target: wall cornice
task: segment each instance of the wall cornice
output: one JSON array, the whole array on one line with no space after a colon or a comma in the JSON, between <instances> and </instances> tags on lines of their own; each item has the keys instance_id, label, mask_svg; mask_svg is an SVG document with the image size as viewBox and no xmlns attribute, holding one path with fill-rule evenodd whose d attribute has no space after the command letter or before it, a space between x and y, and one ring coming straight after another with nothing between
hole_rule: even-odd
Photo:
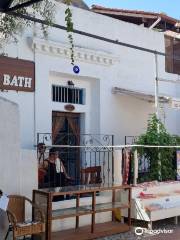
<instances>
[{"instance_id":1,"label":"wall cornice","mask_svg":"<svg viewBox=\"0 0 180 240\"><path fill-rule=\"evenodd\" d=\"M106 66L110 66L115 64L115 63L119 61L117 57L116 57L112 54L101 51L97 51L81 47L76 47L75 45L74 51L74 55L75 61L80 61L89 63L102 65ZM31 45L32 49L38 52L45 54L62 57L62 58L66 58L70 59L70 55L71 53L68 44L64 44L55 42L42 40L43 39L34 38L32 41Z\"/></svg>"}]
</instances>

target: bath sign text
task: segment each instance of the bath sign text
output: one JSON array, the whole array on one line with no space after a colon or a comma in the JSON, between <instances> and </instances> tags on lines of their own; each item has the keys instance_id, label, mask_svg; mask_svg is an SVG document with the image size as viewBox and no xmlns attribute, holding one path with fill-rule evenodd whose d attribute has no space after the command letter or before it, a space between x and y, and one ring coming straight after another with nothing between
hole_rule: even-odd
<instances>
[{"instance_id":1,"label":"bath sign text","mask_svg":"<svg viewBox=\"0 0 180 240\"><path fill-rule=\"evenodd\" d=\"M33 92L35 88L35 66L34 62L18 59L6 57L0 57L0 89L3 90L13 90L18 91Z\"/></svg>"}]
</instances>

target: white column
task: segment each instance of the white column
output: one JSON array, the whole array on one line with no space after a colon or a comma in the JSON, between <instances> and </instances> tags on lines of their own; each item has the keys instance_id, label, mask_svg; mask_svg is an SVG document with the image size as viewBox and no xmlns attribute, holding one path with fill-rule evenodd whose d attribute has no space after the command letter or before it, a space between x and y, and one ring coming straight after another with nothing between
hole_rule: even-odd
<instances>
[{"instance_id":1,"label":"white column","mask_svg":"<svg viewBox=\"0 0 180 240\"><path fill-rule=\"evenodd\" d=\"M114 153L114 182L117 183L122 184L122 150L115 150Z\"/></svg>"}]
</instances>

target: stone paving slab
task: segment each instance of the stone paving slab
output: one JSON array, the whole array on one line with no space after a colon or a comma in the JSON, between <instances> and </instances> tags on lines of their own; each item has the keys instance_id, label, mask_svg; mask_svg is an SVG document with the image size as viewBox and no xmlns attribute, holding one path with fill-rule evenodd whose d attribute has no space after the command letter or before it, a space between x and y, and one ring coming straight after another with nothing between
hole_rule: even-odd
<instances>
[{"instance_id":1,"label":"stone paving slab","mask_svg":"<svg viewBox=\"0 0 180 240\"><path fill-rule=\"evenodd\" d=\"M143 228L145 232L145 233L142 234L144 235L138 236L135 234L135 228L137 227L132 227L131 231L129 232L119 234L102 238L96 239L99 240L180 240L180 225L175 225L171 218L170 222L166 220L167 221L160 221L154 224L153 229L154 230L156 230L156 232L150 232L152 231L146 232L147 228ZM158 234L157 230L162 230L162 231L166 230L168 232Z\"/></svg>"},{"instance_id":2,"label":"stone paving slab","mask_svg":"<svg viewBox=\"0 0 180 240\"><path fill-rule=\"evenodd\" d=\"M177 232L176 230L173 234L167 234L169 235L163 234L158 235L154 236L148 235L141 236L137 236L132 232L128 233L124 233L120 234L107 237L98 239L96 240L166 240L164 239L171 240L179 240L180 238L180 228Z\"/></svg>"}]
</instances>

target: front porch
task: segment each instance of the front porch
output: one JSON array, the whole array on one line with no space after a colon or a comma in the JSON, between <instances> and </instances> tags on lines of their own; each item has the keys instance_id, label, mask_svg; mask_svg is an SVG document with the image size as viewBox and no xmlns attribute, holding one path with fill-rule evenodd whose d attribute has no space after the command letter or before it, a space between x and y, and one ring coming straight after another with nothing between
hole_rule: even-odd
<instances>
[{"instance_id":1,"label":"front porch","mask_svg":"<svg viewBox=\"0 0 180 240\"><path fill-rule=\"evenodd\" d=\"M42 167L47 159L52 148L58 152L58 156L62 161L68 175L73 178L73 181L66 181L64 186L71 186L71 190L82 185L86 189L89 185L108 186L110 187L115 181L115 162L114 149L112 148L114 141L114 135L83 134L76 136L72 134L59 134L56 138L56 144L53 144L53 134L49 133L39 133L37 136L37 145L43 148L37 148L37 155L39 170L39 174ZM105 211L100 211L96 213L96 233L99 226L102 226L101 230L104 228L104 224L112 222L112 205L109 211L109 204L112 202L113 196L110 190L100 192L99 189L96 193L96 205L105 206L108 204L108 209ZM61 233L55 233L61 231L66 235L65 230L68 230L68 237L70 232L69 229L73 229L76 225L77 217L70 217L72 218L59 219L52 222L52 229L54 240ZM64 209L68 211L76 206L77 206L77 196L73 194L67 195L63 198L65 199L60 198L52 202L52 211L56 212L60 209ZM83 232L89 231L89 237L96 236L90 233L92 218L91 214L87 214L87 215L79 217L79 225L81 230L79 234L84 237ZM79 204L81 207L92 206L92 195L89 191L79 196ZM52 182L46 182L39 178L39 190L42 191L47 188L57 187L53 189L63 189L63 185L61 181L56 187ZM119 233L119 228L115 223L115 226L109 225L111 229L110 233ZM103 236L102 231L100 231L97 235L99 237ZM58 143L67 143L62 146ZM121 169L117 169L118 172L121 172ZM109 227L105 225L106 230ZM74 234L74 230L72 230L72 234ZM127 227L123 230L126 231Z\"/></svg>"}]
</instances>

